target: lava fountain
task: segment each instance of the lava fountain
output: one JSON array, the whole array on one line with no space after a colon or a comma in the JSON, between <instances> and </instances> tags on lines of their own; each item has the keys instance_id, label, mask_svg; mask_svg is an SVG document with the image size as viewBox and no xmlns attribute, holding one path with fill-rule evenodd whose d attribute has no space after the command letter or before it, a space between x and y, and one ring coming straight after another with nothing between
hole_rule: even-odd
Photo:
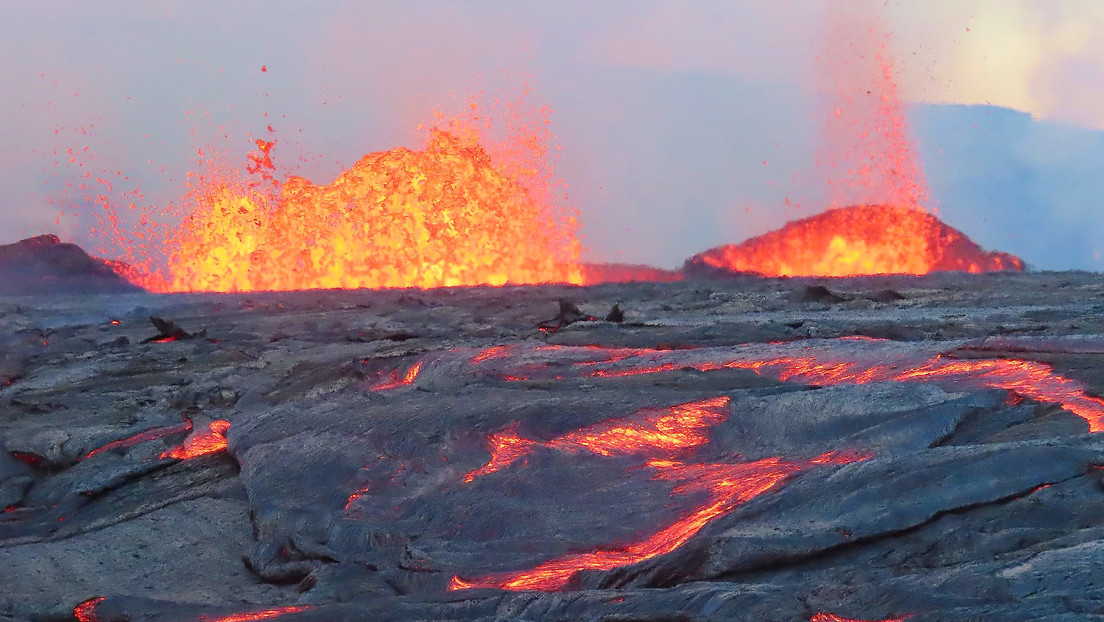
<instances>
[{"instance_id":1,"label":"lava fountain","mask_svg":"<svg viewBox=\"0 0 1104 622\"><path fill-rule=\"evenodd\" d=\"M328 184L317 184L296 175L278 184L272 159L276 141L258 140L244 171L222 165L204 174L191 173L190 191L183 197L184 219L165 236L162 253L168 260L167 271L153 269L151 257L138 257L134 266L113 266L120 275L150 290L166 292L218 292L348 288L431 287L562 282L580 284L585 280L579 260L581 250L574 213L556 200L546 145L551 136L544 127L526 128L517 112L504 140L494 140L486 135L492 123L473 102L470 113L432 125L422 149L397 148L369 154ZM124 248L133 247L125 232L114 229Z\"/></svg>"},{"instance_id":2,"label":"lava fountain","mask_svg":"<svg viewBox=\"0 0 1104 622\"><path fill-rule=\"evenodd\" d=\"M827 46L821 58L827 66L816 72L827 82L817 85L831 95L825 125L825 146L818 155L818 163L826 174L833 208L816 216L786 223L782 228L735 245L718 246L688 259L685 266L689 272L741 272L772 276L817 276L840 277L876 274L924 274L935 271L987 272L1024 269L1022 260L1009 254L985 251L966 236L924 209L929 193L920 159L911 140L897 84L894 62L888 48L889 41L878 20L840 13L834 14Z\"/></svg>"}]
</instances>

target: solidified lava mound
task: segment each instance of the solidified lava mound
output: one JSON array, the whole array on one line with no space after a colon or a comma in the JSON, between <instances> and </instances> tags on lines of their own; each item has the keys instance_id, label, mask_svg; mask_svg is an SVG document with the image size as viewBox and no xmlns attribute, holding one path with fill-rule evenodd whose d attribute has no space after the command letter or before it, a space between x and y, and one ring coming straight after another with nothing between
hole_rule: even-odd
<instances>
[{"instance_id":1,"label":"solidified lava mound","mask_svg":"<svg viewBox=\"0 0 1104 622\"><path fill-rule=\"evenodd\" d=\"M829 210L817 215L788 223L780 229L747 240L739 244L716 247L695 255L686 261L685 270L690 273L743 272L772 276L825 276L836 277L878 274L924 274L940 271L958 271L974 273L1023 270L1024 264L1018 257L1002 252L987 252L960 231L945 224L933 215L918 209L879 205L864 205Z\"/></svg>"},{"instance_id":2,"label":"solidified lava mound","mask_svg":"<svg viewBox=\"0 0 1104 622\"><path fill-rule=\"evenodd\" d=\"M121 277L105 262L92 257L75 244L62 243L56 235L41 235L7 245L0 245L0 295L34 295L50 293L101 293L136 292L141 290Z\"/></svg>"}]
</instances>

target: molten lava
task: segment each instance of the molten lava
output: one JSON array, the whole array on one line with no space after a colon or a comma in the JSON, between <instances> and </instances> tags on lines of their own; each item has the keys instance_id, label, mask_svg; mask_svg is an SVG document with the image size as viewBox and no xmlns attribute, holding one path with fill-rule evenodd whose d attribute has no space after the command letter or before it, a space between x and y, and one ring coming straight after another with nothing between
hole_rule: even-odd
<instances>
[{"instance_id":1,"label":"molten lava","mask_svg":"<svg viewBox=\"0 0 1104 622\"><path fill-rule=\"evenodd\" d=\"M827 453L811 460L800 462L786 462L776 457L740 464L689 464L669 459L652 459L645 464L654 471L654 478L677 482L672 494L678 495L701 491L709 494L708 500L679 520L640 541L621 548L601 550L572 554L545 562L532 569L467 580L455 576L449 586L450 590L490 587L512 590L541 590L548 591L562 589L574 574L583 570L607 570L643 561L671 552L683 545L713 519L729 512L742 503L776 488L792 475L816 465L843 464L867 458L853 453Z\"/></svg>"},{"instance_id":2,"label":"molten lava","mask_svg":"<svg viewBox=\"0 0 1104 622\"><path fill-rule=\"evenodd\" d=\"M805 347L800 356L766 356L724 348L713 348L684 350L612 349L589 347L546 346L541 348L557 358L557 366L549 368L530 362L514 367L507 362L504 368L490 372L513 380L528 380L555 368L555 378L566 377L561 363L568 363L578 378L612 378L654 374L687 369L706 372L728 369L745 369L784 381L794 381L817 385L860 384L875 382L930 382L944 384L951 388L964 387L1006 390L1015 396L1058 405L1085 420L1091 432L1104 432L1104 399L1089 395L1081 382L1056 373L1048 364L1015 359L954 359L939 354L925 359L898 353L871 360L869 356L851 359L844 353L827 352L818 354ZM842 337L841 342L846 343L856 339ZM871 341L871 345L891 342Z\"/></svg>"},{"instance_id":3,"label":"molten lava","mask_svg":"<svg viewBox=\"0 0 1104 622\"><path fill-rule=\"evenodd\" d=\"M912 616L907 616L896 618L888 618L880 620L865 620L842 617L834 614L824 612L820 612L812 616L809 622L902 622Z\"/></svg>"},{"instance_id":4,"label":"molten lava","mask_svg":"<svg viewBox=\"0 0 1104 622\"><path fill-rule=\"evenodd\" d=\"M160 457L164 459L168 458L177 459L189 459L222 451L227 448L227 440L225 436L231 425L228 420L213 420L205 431L194 431L186 438L182 444L162 453Z\"/></svg>"},{"instance_id":5,"label":"molten lava","mask_svg":"<svg viewBox=\"0 0 1104 622\"><path fill-rule=\"evenodd\" d=\"M510 283L583 282L577 263L580 250L574 217L550 205L546 195L525 181L522 164L496 162L484 147L474 124L453 123L446 129L434 129L423 151L401 148L367 155L328 185L316 185L303 178L291 177L274 193L265 184L214 182L195 197L195 207L171 241L170 277L165 288L171 291L240 291L339 288L431 287ZM265 174L271 167L272 143L258 141L260 153L251 157L250 172Z\"/></svg>"},{"instance_id":6,"label":"molten lava","mask_svg":"<svg viewBox=\"0 0 1104 622\"><path fill-rule=\"evenodd\" d=\"M80 603L74 608L73 615L80 622L100 622L100 619L95 610L98 605L107 598L103 596L98 596L84 601Z\"/></svg>"},{"instance_id":7,"label":"molten lava","mask_svg":"<svg viewBox=\"0 0 1104 622\"><path fill-rule=\"evenodd\" d=\"M369 387L370 391L380 391L392 389L404 386L410 386L415 381L421 370L423 363L419 361L412 364L405 373L401 374L396 370L391 371Z\"/></svg>"},{"instance_id":8,"label":"molten lava","mask_svg":"<svg viewBox=\"0 0 1104 622\"><path fill-rule=\"evenodd\" d=\"M91 451L85 455L86 459L94 456L99 453L112 450L129 447L165 436L192 430L192 422L186 419L184 422L175 425L158 427L143 431L126 438L113 441Z\"/></svg>"},{"instance_id":9,"label":"molten lava","mask_svg":"<svg viewBox=\"0 0 1104 622\"><path fill-rule=\"evenodd\" d=\"M278 617L287 614L300 612L309 609L309 606L301 605L296 606L290 606L278 607L251 612L240 613L214 618L201 617L208 622L252 622L260 620L266 620Z\"/></svg>"},{"instance_id":10,"label":"molten lava","mask_svg":"<svg viewBox=\"0 0 1104 622\"><path fill-rule=\"evenodd\" d=\"M647 453L667 455L683 450L695 448L708 442L707 428L727 419L729 397L718 397L657 410L649 409L623 420L611 420L564 434L546 442L530 440L519 436L516 425L505 431L494 434L487 440L491 458L484 466L465 475L464 482L468 483L479 477L507 467L540 446L571 453L584 451L603 456L642 454Z\"/></svg>"},{"instance_id":11,"label":"molten lava","mask_svg":"<svg viewBox=\"0 0 1104 622\"><path fill-rule=\"evenodd\" d=\"M491 458L484 466L467 474L463 479L465 483L507 467L540 446L572 453L585 452L600 456L641 455L646 457L643 465L652 470L654 479L674 482L673 496L703 491L709 498L679 520L628 546L573 554L545 562L532 569L467 580L453 577L449 590L491 587L513 590L561 590L576 572L583 570L607 570L645 560L674 551L701 530L709 521L730 511L743 502L776 488L790 476L812 466L844 463L865 459L862 455L847 452L827 453L805 462L787 462L774 458L739 464L716 463L696 464L676 459L679 454L703 445L709 440L708 428L727 420L729 397L717 397L658 409L647 409L624 419L611 420L569 432L545 442L526 439L519 435L515 426L487 439Z\"/></svg>"},{"instance_id":12,"label":"molten lava","mask_svg":"<svg viewBox=\"0 0 1104 622\"><path fill-rule=\"evenodd\" d=\"M881 205L867 205L829 210L815 216L788 223L780 229L748 240L738 245L725 245L708 250L687 260L686 270L744 272L772 276L819 276L840 277L876 274L925 274L935 271L961 271L973 273L1022 270L1024 266L1020 259L1007 253L985 251L961 232L941 222L938 218L919 209Z\"/></svg>"}]
</instances>

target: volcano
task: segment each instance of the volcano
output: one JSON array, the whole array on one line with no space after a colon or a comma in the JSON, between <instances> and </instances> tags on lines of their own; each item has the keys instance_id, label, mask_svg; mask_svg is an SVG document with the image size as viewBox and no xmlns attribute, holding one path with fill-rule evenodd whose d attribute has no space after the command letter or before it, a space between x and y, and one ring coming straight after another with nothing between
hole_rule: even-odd
<instances>
[{"instance_id":1,"label":"volcano","mask_svg":"<svg viewBox=\"0 0 1104 622\"><path fill-rule=\"evenodd\" d=\"M687 272L710 273L722 272L751 273L767 276L814 276L837 277L882 274L907 274L920 275L932 272L955 271L974 273L1024 270L1024 261L1008 253L986 251L964 234L923 210L885 205L862 205L832 209L811 217L790 222L779 229L734 245L730 244L709 249L688 259L684 265Z\"/></svg>"}]
</instances>

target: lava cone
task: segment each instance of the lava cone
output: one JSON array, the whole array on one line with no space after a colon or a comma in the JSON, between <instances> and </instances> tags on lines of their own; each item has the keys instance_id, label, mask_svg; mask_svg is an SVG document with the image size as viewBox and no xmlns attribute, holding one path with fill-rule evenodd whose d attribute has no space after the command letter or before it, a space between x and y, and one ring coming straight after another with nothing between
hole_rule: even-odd
<instances>
[{"instance_id":1,"label":"lava cone","mask_svg":"<svg viewBox=\"0 0 1104 622\"><path fill-rule=\"evenodd\" d=\"M1006 252L987 252L960 231L949 226L924 210L883 205L864 205L829 210L815 216L787 223L780 229L747 240L737 245L726 245L707 250L686 260L685 270L699 273L734 272L754 273L766 276L817 276L838 277L883 274L925 274L937 271L960 271L973 273L1023 270L1023 260Z\"/></svg>"}]
</instances>

